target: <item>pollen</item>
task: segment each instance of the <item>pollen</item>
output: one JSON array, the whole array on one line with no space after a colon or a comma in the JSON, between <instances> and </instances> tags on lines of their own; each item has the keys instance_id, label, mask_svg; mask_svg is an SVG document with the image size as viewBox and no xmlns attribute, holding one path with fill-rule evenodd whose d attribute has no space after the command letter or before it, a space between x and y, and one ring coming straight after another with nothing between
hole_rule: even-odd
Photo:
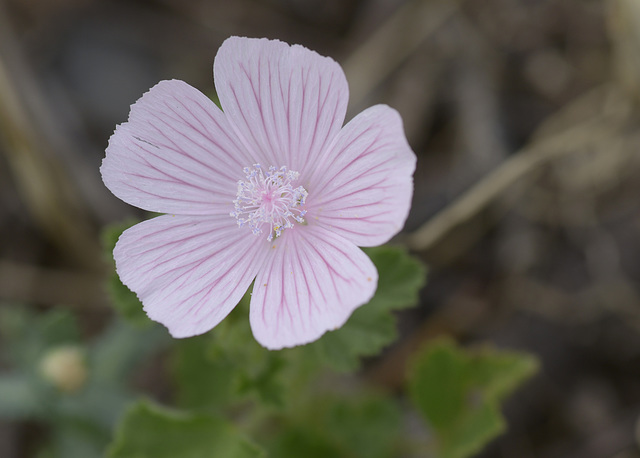
<instances>
[{"instance_id":1,"label":"pollen","mask_svg":"<svg viewBox=\"0 0 640 458\"><path fill-rule=\"evenodd\" d=\"M304 208L308 192L301 186L293 187L299 176L298 172L290 170L285 166L278 168L271 166L265 171L259 163L243 169L247 180L238 180L236 199L233 201L234 209L229 215L235 218L239 227L248 226L255 235L267 233L267 240L270 242L281 235L284 230L293 228L295 222L304 224L306 212Z\"/></svg>"}]
</instances>

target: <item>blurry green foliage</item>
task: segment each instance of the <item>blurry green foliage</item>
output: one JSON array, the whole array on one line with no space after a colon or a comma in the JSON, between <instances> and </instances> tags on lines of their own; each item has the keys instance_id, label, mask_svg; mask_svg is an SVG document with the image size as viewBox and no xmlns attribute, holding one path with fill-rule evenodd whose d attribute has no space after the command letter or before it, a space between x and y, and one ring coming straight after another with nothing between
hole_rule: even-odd
<instances>
[{"instance_id":1,"label":"blurry green foliage","mask_svg":"<svg viewBox=\"0 0 640 458\"><path fill-rule=\"evenodd\" d=\"M37 314L26 308L0 308L0 329L7 351L1 355L12 370L0 376L0 417L12 419L34 419L50 424L49 442L40 451L39 458L89 458L102 456L107 445L110 458L174 457L266 457L266 452L248 438L253 437L274 457L393 458L413 449L404 429L401 403L389 396L370 394L360 386L337 389L343 379L335 373L357 370L362 357L375 355L397 337L394 311L414 305L425 280L425 268L402 249L385 246L366 250L379 271L378 291L370 303L359 308L341 329L328 333L310 345L274 352L261 347L252 336L248 316L250 292L221 324L205 335L183 340L170 340L165 329L147 319L138 300L113 274L110 280L110 293L120 317L89 343L82 343L73 314L58 310ZM537 361L529 355L491 350L465 351L446 340L427 347L416 359L411 372L408 392L435 432L437 452L440 458L460 458L472 455L505 427L500 410L501 401L537 369ZM130 380L142 362L165 349L170 359L177 406L182 410L171 410L147 401L139 401ZM86 364L86 379L68 389L44 376L43 361L61 349L78 347L78 364ZM103 241L109 257L121 232L132 224L123 224L106 230Z\"/></svg>"},{"instance_id":2,"label":"blurry green foliage","mask_svg":"<svg viewBox=\"0 0 640 458\"><path fill-rule=\"evenodd\" d=\"M62 346L79 344L79 333L75 319L71 313L65 310L56 310L43 314L37 314L26 307L18 306L1 306L0 311L0 331L6 352L3 356L7 363L13 370L0 376L0 418L11 419L24 419L47 416L51 399L57 396L55 389L45 381L40 372L40 363L50 349Z\"/></svg>"},{"instance_id":3,"label":"blurry green foliage","mask_svg":"<svg viewBox=\"0 0 640 458\"><path fill-rule=\"evenodd\" d=\"M241 418L259 435L268 429L268 437L263 439L273 457L393 457L400 441L400 409L392 399L355 393L343 398L333 395L318 395L322 388L318 383L328 368L346 371L358 369L361 356L374 355L396 338L396 321L392 311L416 304L418 292L425 282L425 271L421 264L399 248L381 247L367 250L379 271L380 280L377 294L371 302L357 310L342 329L328 333L316 342L305 346L274 352L261 347L252 336L248 316L250 291L233 312L211 332L201 336L176 342L172 367L177 389L177 400L180 407L201 412L223 413L251 412Z\"/></svg>"},{"instance_id":4,"label":"blurry green foliage","mask_svg":"<svg viewBox=\"0 0 640 458\"><path fill-rule=\"evenodd\" d=\"M485 347L474 351L462 349L449 340L440 340L426 346L416 358L411 371L409 385L410 393L415 403L433 429L438 441L438 458L462 458L470 456L477 452L492 439L504 431L506 427L504 419L500 411L502 401L522 383L537 372L539 364L536 358L529 354L503 351L489 347Z\"/></svg>"},{"instance_id":5,"label":"blurry green foliage","mask_svg":"<svg viewBox=\"0 0 640 458\"><path fill-rule=\"evenodd\" d=\"M0 375L0 418L11 420L36 420L50 425L49 440L40 451L39 458L84 458L101 457L111 437L113 427L127 404L136 398L130 384L134 369L156 352L163 348L167 340L165 331L158 327L140 330L118 320L107 327L104 333L88 344L80 342L78 326L72 314L66 310L55 310L38 314L27 307L0 307L0 333L8 353L3 355L12 369ZM76 349L83 357L76 360L58 357L61 350ZM64 377L77 377L87 375L69 384L65 382ZM83 365L79 369L73 365Z\"/></svg>"},{"instance_id":6,"label":"blurry green foliage","mask_svg":"<svg viewBox=\"0 0 640 458\"><path fill-rule=\"evenodd\" d=\"M362 357L376 355L385 347L392 343L397 337L396 320L392 311L417 305L419 292L426 282L426 268L416 259L410 256L401 248L389 246L381 246L365 250L376 266L379 274L378 287L375 295L369 303L357 309L342 328L328 333L316 342L308 345L306 349L315 353L335 370L344 372L358 369Z\"/></svg>"},{"instance_id":7,"label":"blurry green foliage","mask_svg":"<svg viewBox=\"0 0 640 458\"><path fill-rule=\"evenodd\" d=\"M312 457L359 458L392 458L398 456L399 439L401 430L401 414L399 406L391 399L386 397L352 393L348 396L327 395L314 397L304 404L298 406L284 419L280 430L270 444L270 456L282 458Z\"/></svg>"},{"instance_id":8,"label":"blurry green foliage","mask_svg":"<svg viewBox=\"0 0 640 458\"><path fill-rule=\"evenodd\" d=\"M0 311L0 334L5 341L11 343L7 348L8 354L6 355L12 363L28 371L33 369L41 356L49 348L69 344L76 344L80 342L80 337L75 317L69 310L55 309L47 313L38 314L23 306L1 306Z\"/></svg>"},{"instance_id":9,"label":"blurry green foliage","mask_svg":"<svg viewBox=\"0 0 640 458\"><path fill-rule=\"evenodd\" d=\"M259 345L253 337L250 329L248 315L248 304L251 293L247 293L235 310L211 332L201 336L177 342L173 367L173 371L178 389L177 397L180 407L217 411L235 403L252 397L265 404L279 406L283 405L285 388L283 385L282 370L285 366L283 353L270 351Z\"/></svg>"},{"instance_id":10,"label":"blurry green foliage","mask_svg":"<svg viewBox=\"0 0 640 458\"><path fill-rule=\"evenodd\" d=\"M231 424L214 416L170 410L146 401L139 401L129 408L116 433L116 437L107 454L108 458L211 458L215 457L234 458L250 458L265 457L264 453L259 447L248 440Z\"/></svg>"}]
</instances>

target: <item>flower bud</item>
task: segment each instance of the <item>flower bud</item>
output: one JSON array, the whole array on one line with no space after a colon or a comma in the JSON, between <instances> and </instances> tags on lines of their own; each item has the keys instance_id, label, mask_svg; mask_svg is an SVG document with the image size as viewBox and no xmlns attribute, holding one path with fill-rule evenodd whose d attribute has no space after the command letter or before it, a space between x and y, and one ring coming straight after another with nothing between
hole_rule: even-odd
<instances>
[{"instance_id":1,"label":"flower bud","mask_svg":"<svg viewBox=\"0 0 640 458\"><path fill-rule=\"evenodd\" d=\"M71 393L78 391L85 384L87 377L87 370L84 350L77 346L66 345L51 349L41 359L39 368L43 378L51 383L62 392Z\"/></svg>"}]
</instances>

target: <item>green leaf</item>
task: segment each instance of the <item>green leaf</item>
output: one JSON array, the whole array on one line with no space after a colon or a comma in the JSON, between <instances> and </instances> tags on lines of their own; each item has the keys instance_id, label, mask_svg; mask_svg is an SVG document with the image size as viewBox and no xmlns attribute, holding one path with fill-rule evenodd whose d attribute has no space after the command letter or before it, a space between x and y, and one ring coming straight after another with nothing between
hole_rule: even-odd
<instances>
[{"instance_id":1,"label":"green leaf","mask_svg":"<svg viewBox=\"0 0 640 458\"><path fill-rule=\"evenodd\" d=\"M127 379L141 363L148 359L151 355L166 347L172 341L164 327L154 326L142 329L134 327L128 322L117 319L93 343L89 357L90 369L93 379L103 384L112 384L118 386L126 385Z\"/></svg>"},{"instance_id":2,"label":"green leaf","mask_svg":"<svg viewBox=\"0 0 640 458\"><path fill-rule=\"evenodd\" d=\"M309 404L296 406L296 410L287 420L287 424L271 444L270 456L281 458L315 457L376 458L391 458L399 455L397 449L401 420L400 408L389 398L366 395L354 395L345 397L327 396L315 397Z\"/></svg>"},{"instance_id":3,"label":"green leaf","mask_svg":"<svg viewBox=\"0 0 640 458\"><path fill-rule=\"evenodd\" d=\"M362 396L354 399L343 399L335 400L331 405L326 422L323 426L325 430L330 431L336 442L340 444L350 452L349 456L359 456L365 458L377 458L397 456L394 452L398 435L400 430L401 416L398 406L390 398Z\"/></svg>"},{"instance_id":4,"label":"green leaf","mask_svg":"<svg viewBox=\"0 0 640 458\"><path fill-rule=\"evenodd\" d=\"M462 350L449 340L441 340L430 344L418 354L411 369L409 384L410 393L416 405L433 428L438 441L439 455L444 458L462 458L467 457L481 450L484 445L505 430L506 425L500 410L500 403L521 384L537 371L539 365L536 357L524 353L500 351L490 347L486 347L473 351Z\"/></svg>"},{"instance_id":5,"label":"green leaf","mask_svg":"<svg viewBox=\"0 0 640 458\"><path fill-rule=\"evenodd\" d=\"M404 248L387 245L364 249L377 268L379 273L378 288L374 297L367 306L379 310L395 310L414 306L418 300L418 294L420 290L426 283L426 267L417 259L409 255Z\"/></svg>"},{"instance_id":6,"label":"green leaf","mask_svg":"<svg viewBox=\"0 0 640 458\"><path fill-rule=\"evenodd\" d=\"M215 457L234 458L252 458L265 456L262 450L243 436L230 424L213 416L170 410L146 401L139 401L129 409L117 430L115 439L106 455L111 458L211 458Z\"/></svg>"},{"instance_id":7,"label":"green leaf","mask_svg":"<svg viewBox=\"0 0 640 458\"><path fill-rule=\"evenodd\" d=\"M339 458L345 455L336 445L331 443L327 438L315 431L309 430L299 426L292 425L289 429L285 430L277 439L270 449L269 456L281 458L296 458L303 456L306 458L323 458L330 457Z\"/></svg>"},{"instance_id":8,"label":"green leaf","mask_svg":"<svg viewBox=\"0 0 640 458\"><path fill-rule=\"evenodd\" d=\"M50 442L47 448L50 456L53 458L67 458L71 457L94 458L99 458L104 456L104 449L109 441L109 430L101 428L97 425L82 418L67 418L63 417L56 419L55 425L50 434Z\"/></svg>"},{"instance_id":9,"label":"green leaf","mask_svg":"<svg viewBox=\"0 0 640 458\"><path fill-rule=\"evenodd\" d=\"M172 368L177 388L177 401L179 406L189 409L216 409L237 399L237 380L236 367L230 357L216 348L216 343L212 338L211 333L176 342Z\"/></svg>"},{"instance_id":10,"label":"green leaf","mask_svg":"<svg viewBox=\"0 0 640 458\"><path fill-rule=\"evenodd\" d=\"M395 318L389 313L367 310L365 305L356 311L345 325L338 330L327 333L318 341L309 345L309 348L315 352L321 360L337 371L344 372L357 370L360 366L361 357L374 355L387 345L394 341L397 335Z\"/></svg>"},{"instance_id":11,"label":"green leaf","mask_svg":"<svg viewBox=\"0 0 640 458\"><path fill-rule=\"evenodd\" d=\"M0 307L0 333L7 346L10 359L15 366L23 368L27 372L33 372L44 352L51 347L79 342L79 333L75 317L69 310L59 309L54 309L42 314L38 314L26 307L8 307Z\"/></svg>"},{"instance_id":12,"label":"green leaf","mask_svg":"<svg viewBox=\"0 0 640 458\"><path fill-rule=\"evenodd\" d=\"M114 269L107 279L106 288L112 304L117 311L124 319L137 326L142 327L151 325L152 321L148 317L144 311L142 304L135 293L128 289L121 281ZM112 253L120 236L125 230L138 223L140 221L130 220L122 223L113 224L104 228L102 232L102 242L105 258L112 261L113 257Z\"/></svg>"},{"instance_id":13,"label":"green leaf","mask_svg":"<svg viewBox=\"0 0 640 458\"><path fill-rule=\"evenodd\" d=\"M269 351L255 341L250 328L248 315L250 292L247 292L236 308L213 330L205 335L177 342L173 360L173 372L178 390L178 404L184 408L217 412L231 404L255 396L262 402L280 408L284 402L285 388L283 382L283 371L286 361L282 352Z\"/></svg>"},{"instance_id":14,"label":"green leaf","mask_svg":"<svg viewBox=\"0 0 640 458\"><path fill-rule=\"evenodd\" d=\"M357 309L345 325L340 329L326 334L318 341L306 347L338 371L352 371L358 368L362 357L376 355L386 346L392 343L397 337L396 321L392 311L417 304L419 290L425 285L426 270L418 260L412 257L403 249L386 245L367 249L367 253L377 267L379 275L378 287L375 295L369 303Z\"/></svg>"}]
</instances>

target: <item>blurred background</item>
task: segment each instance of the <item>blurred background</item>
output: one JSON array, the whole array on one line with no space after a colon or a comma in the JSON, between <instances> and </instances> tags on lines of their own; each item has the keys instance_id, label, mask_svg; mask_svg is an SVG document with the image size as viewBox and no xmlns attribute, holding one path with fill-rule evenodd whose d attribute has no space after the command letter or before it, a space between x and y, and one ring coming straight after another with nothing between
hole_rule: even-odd
<instances>
[{"instance_id":1,"label":"blurred background","mask_svg":"<svg viewBox=\"0 0 640 458\"><path fill-rule=\"evenodd\" d=\"M277 38L309 47L342 63L350 86L350 117L371 104L387 103L402 113L408 139L418 157L412 214L397 242L404 243L428 265L431 273L419 307L400 316L401 340L380 357L367 362L360 377L395 390L402 385L407 355L428 338L446 333L465 343L490 341L502 347L530 351L541 357L542 372L506 404L510 430L487 448L482 457L553 458L638 458L640 405L640 0L233 0L0 0L0 309L28 309L33 317L58 309L69 311L79 323L80 340L88 341L102 331L113 315L102 285L109 266L100 250L100 230L106 224L144 215L119 201L103 186L98 169L114 125L125 121L131 104L160 79L180 78L209 95L213 94L212 65L218 46L230 35ZM48 429L36 421L0 421L0 457L31 457ZM12 369L0 355L0 372Z\"/></svg>"}]
</instances>

